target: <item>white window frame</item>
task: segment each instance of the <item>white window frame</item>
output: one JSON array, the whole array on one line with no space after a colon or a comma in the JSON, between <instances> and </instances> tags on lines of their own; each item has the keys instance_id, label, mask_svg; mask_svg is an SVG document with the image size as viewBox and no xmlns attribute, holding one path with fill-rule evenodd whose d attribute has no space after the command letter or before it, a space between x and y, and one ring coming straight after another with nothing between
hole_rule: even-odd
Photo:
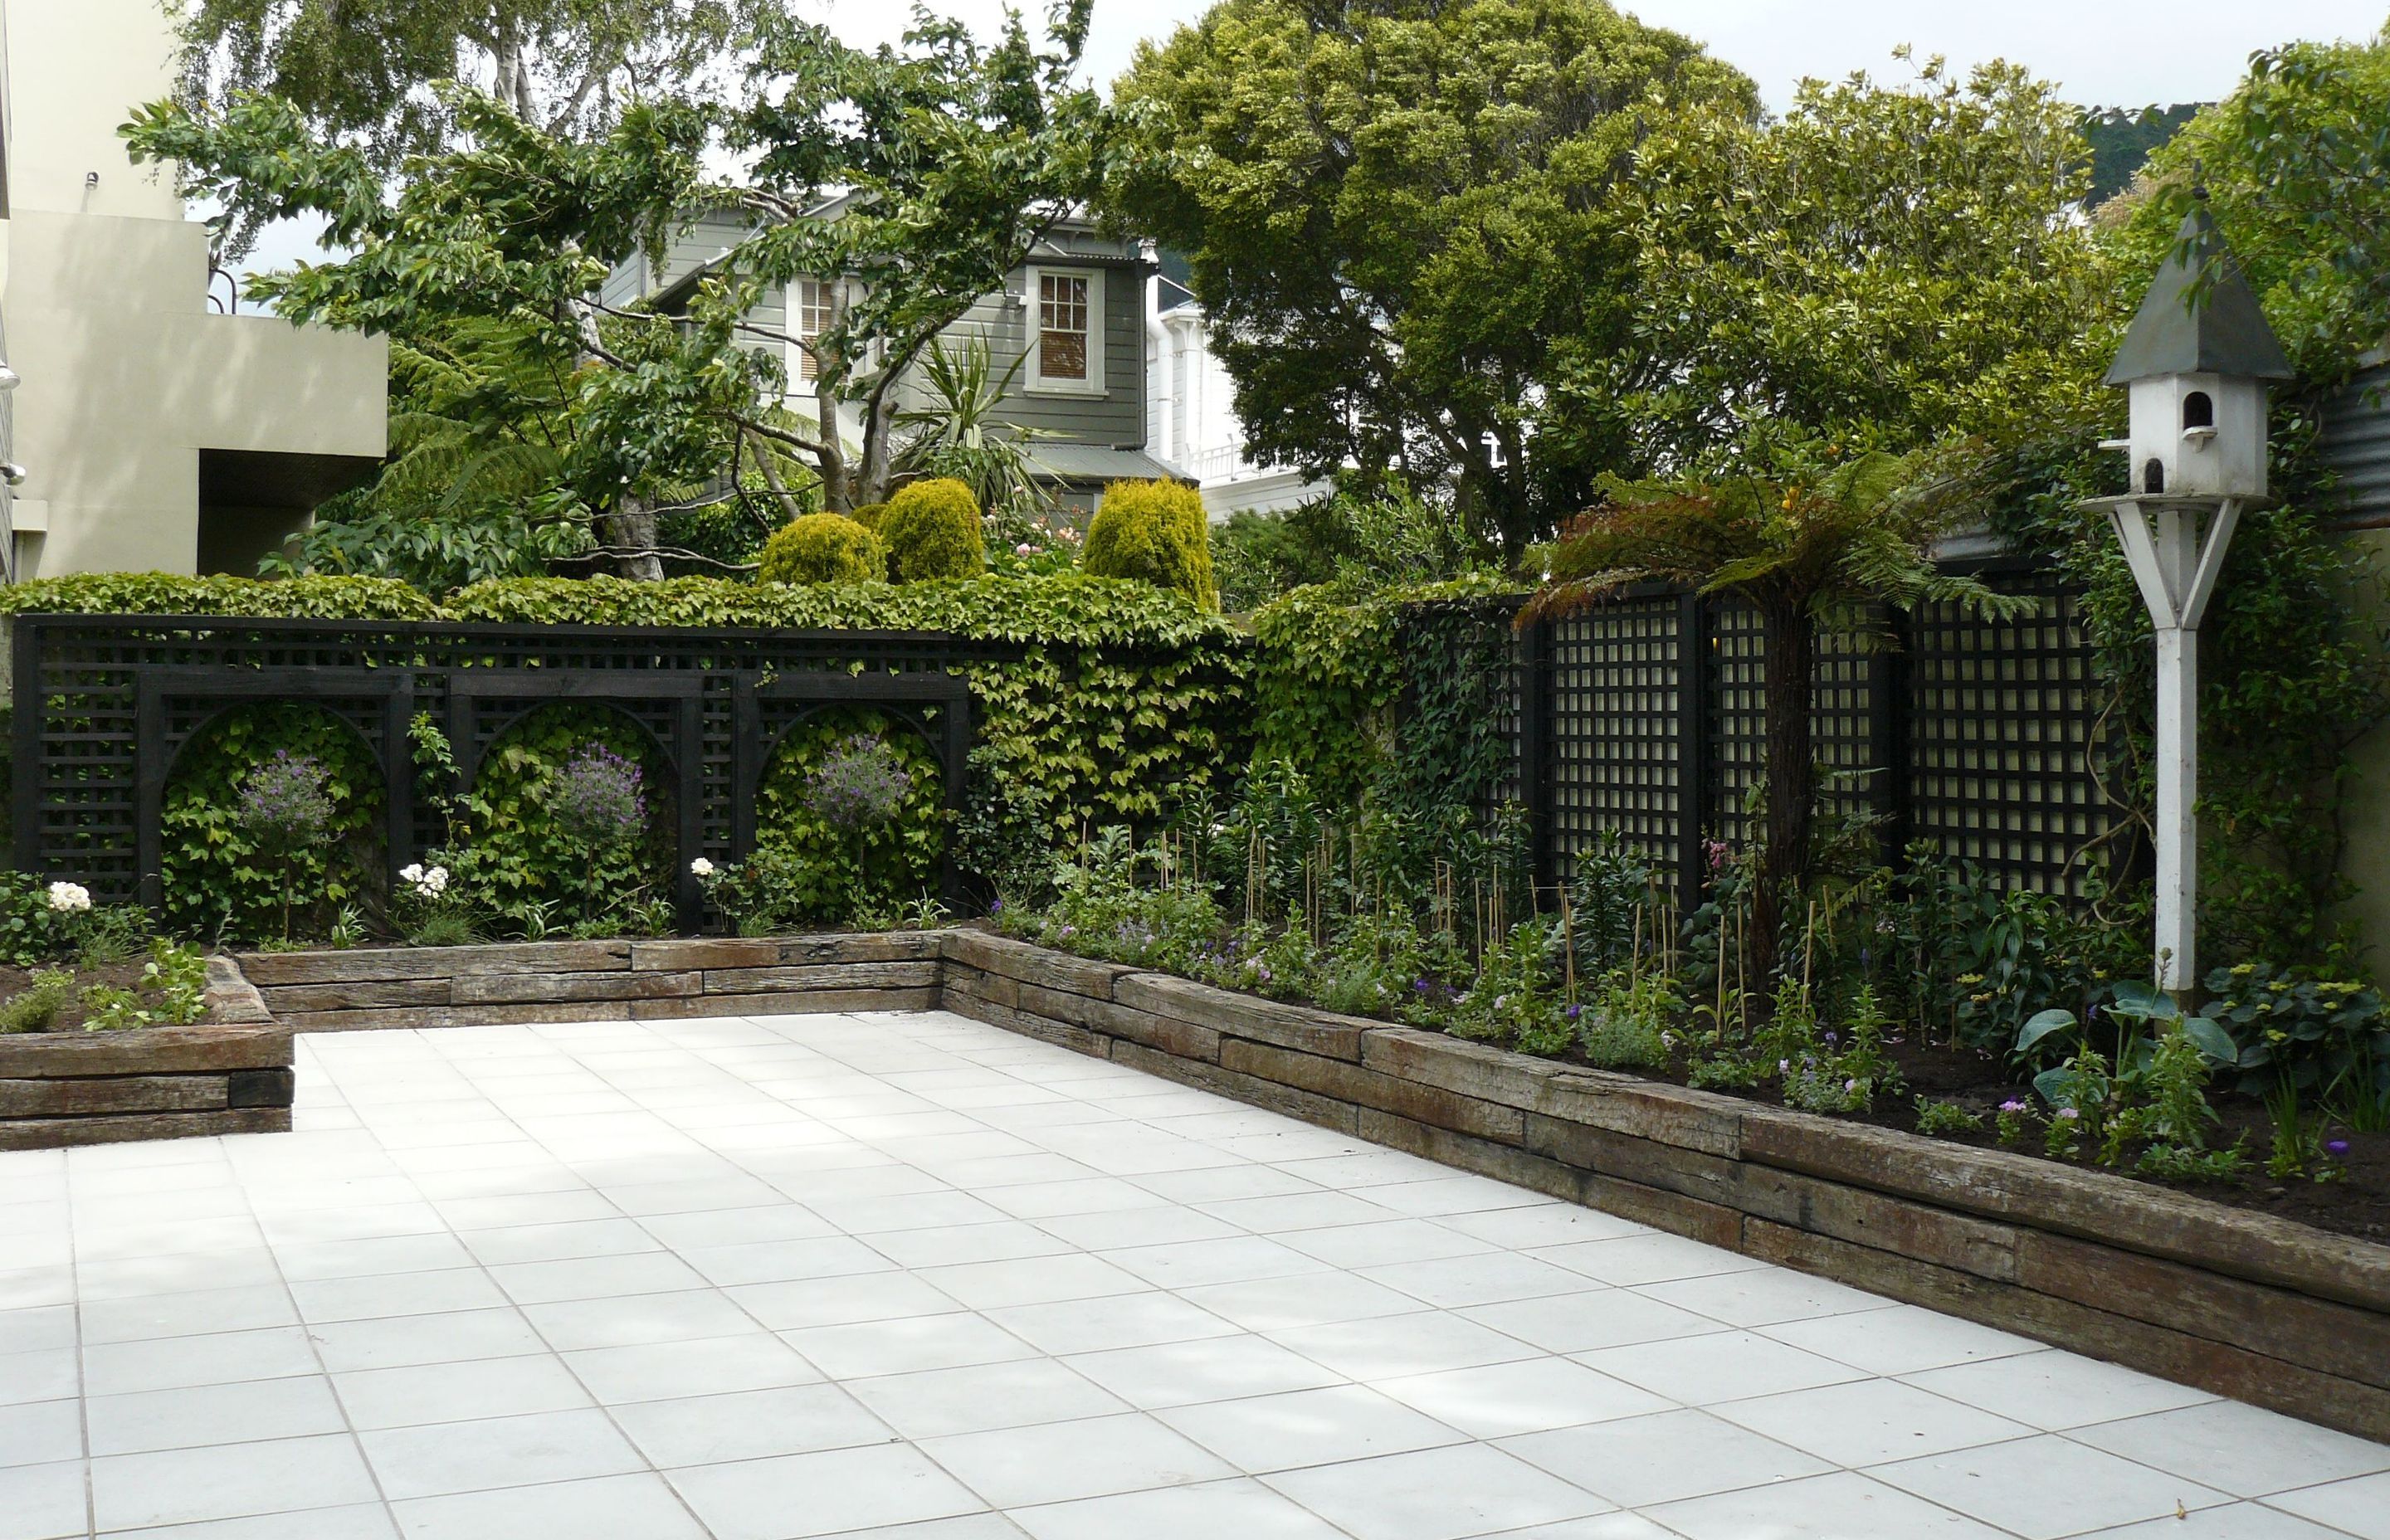
<instances>
[{"instance_id":1,"label":"white window frame","mask_svg":"<svg viewBox=\"0 0 2390 1540\"><path fill-rule=\"evenodd\" d=\"M837 279L791 279L787 289L788 327L790 334L810 340L819 332L807 333L804 328L803 287L809 282L825 291L830 314L833 318L844 306L843 285ZM816 378L809 372L813 366L812 355L792 341L789 346L790 355L788 373L791 393L810 396L816 384Z\"/></svg>"},{"instance_id":2,"label":"white window frame","mask_svg":"<svg viewBox=\"0 0 2390 1540\"><path fill-rule=\"evenodd\" d=\"M1027 347L1026 391L1033 394L1088 397L1107 394L1104 364L1105 319L1105 270L1095 266L1034 265L1024 268L1024 326ZM1047 378L1042 371L1042 279L1047 276L1084 279L1087 286L1087 367L1086 379Z\"/></svg>"}]
</instances>

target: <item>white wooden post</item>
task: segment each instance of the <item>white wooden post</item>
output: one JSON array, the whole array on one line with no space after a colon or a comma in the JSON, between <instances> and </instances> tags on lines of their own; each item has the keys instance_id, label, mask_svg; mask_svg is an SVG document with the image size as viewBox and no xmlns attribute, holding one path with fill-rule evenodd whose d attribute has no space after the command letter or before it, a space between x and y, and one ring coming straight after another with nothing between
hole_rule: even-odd
<instances>
[{"instance_id":1,"label":"white wooden post","mask_svg":"<svg viewBox=\"0 0 2390 1540\"><path fill-rule=\"evenodd\" d=\"M2127 497L2103 500L2154 625L2156 665L2155 740L2156 983L2179 997L2194 988L2197 976L2197 632L2241 513L2241 499Z\"/></svg>"}]
</instances>

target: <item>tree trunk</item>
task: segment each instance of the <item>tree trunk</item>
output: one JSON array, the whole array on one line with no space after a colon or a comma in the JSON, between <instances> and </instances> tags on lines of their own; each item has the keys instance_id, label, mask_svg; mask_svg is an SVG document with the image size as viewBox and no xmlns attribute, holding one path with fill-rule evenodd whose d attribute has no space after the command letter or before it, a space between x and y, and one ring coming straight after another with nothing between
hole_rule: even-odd
<instances>
[{"instance_id":1,"label":"tree trunk","mask_svg":"<svg viewBox=\"0 0 2390 1540\"><path fill-rule=\"evenodd\" d=\"M599 522L605 544L613 550L618 575L636 581L661 581L664 575L658 550L658 517L645 498L625 494Z\"/></svg>"},{"instance_id":2,"label":"tree trunk","mask_svg":"<svg viewBox=\"0 0 2390 1540\"><path fill-rule=\"evenodd\" d=\"M840 437L836 384L828 370L817 371L816 396L817 422L816 434L822 449L816 468L822 484L824 510L850 515L857 506L854 482Z\"/></svg>"},{"instance_id":3,"label":"tree trunk","mask_svg":"<svg viewBox=\"0 0 2390 1540\"><path fill-rule=\"evenodd\" d=\"M1815 798L1815 767L1811 711L1818 641L1816 619L1805 605L1797 603L1762 609L1765 752L1764 843L1754 881L1748 977L1762 989L1775 965L1786 904L1797 905L1805 883Z\"/></svg>"}]
</instances>

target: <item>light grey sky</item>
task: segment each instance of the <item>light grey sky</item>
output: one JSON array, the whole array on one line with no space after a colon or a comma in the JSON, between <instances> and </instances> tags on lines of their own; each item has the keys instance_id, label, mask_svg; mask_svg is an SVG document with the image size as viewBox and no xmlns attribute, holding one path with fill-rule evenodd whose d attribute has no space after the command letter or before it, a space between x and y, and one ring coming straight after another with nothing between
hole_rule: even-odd
<instances>
[{"instance_id":1,"label":"light grey sky","mask_svg":"<svg viewBox=\"0 0 2390 1540\"><path fill-rule=\"evenodd\" d=\"M1836 78L1862 70L1895 81L1908 72L1890 56L1906 42L1920 59L1939 52L1961 67L1999 57L2023 63L2062 85L2068 98L2088 106L2139 106L2216 99L2234 87L2252 51L2292 40L2370 37L2390 20L2390 0L2003 0L1993 4L1888 0L1628 0L1622 7L1650 23L1686 32L1754 76L1771 108L1783 109L1803 76ZM1163 37L1202 14L1210 0L1096 0L1088 61L1092 75L1108 83L1127 66L1140 39ZM850 42L868 44L895 39L910 16L906 0L828 0L820 12ZM256 271L318 256L306 231L274 231L244 266ZM933 6L987 31L1002 14L1003 0L932 0ZM1027 0L1022 8L1035 13L1043 0Z\"/></svg>"}]
</instances>

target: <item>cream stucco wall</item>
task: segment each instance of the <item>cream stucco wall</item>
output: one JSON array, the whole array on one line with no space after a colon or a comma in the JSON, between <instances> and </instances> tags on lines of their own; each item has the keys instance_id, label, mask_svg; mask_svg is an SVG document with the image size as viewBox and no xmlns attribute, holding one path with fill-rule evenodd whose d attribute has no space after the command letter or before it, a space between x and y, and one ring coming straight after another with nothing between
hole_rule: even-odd
<instances>
[{"instance_id":1,"label":"cream stucco wall","mask_svg":"<svg viewBox=\"0 0 2390 1540\"><path fill-rule=\"evenodd\" d=\"M169 94L173 79L173 36L157 0L0 0L6 44L0 132L5 137L8 215L0 227L0 316L10 363L24 382L14 394L11 457L22 467L19 576L122 569L194 571L200 549L199 459L201 450L238 450L369 461L384 454L387 347L380 340L292 326L267 315L222 315L210 310L207 231L186 218L168 174L132 163L116 131L135 106ZM226 509L227 519L253 529L258 511Z\"/></svg>"}]
</instances>

